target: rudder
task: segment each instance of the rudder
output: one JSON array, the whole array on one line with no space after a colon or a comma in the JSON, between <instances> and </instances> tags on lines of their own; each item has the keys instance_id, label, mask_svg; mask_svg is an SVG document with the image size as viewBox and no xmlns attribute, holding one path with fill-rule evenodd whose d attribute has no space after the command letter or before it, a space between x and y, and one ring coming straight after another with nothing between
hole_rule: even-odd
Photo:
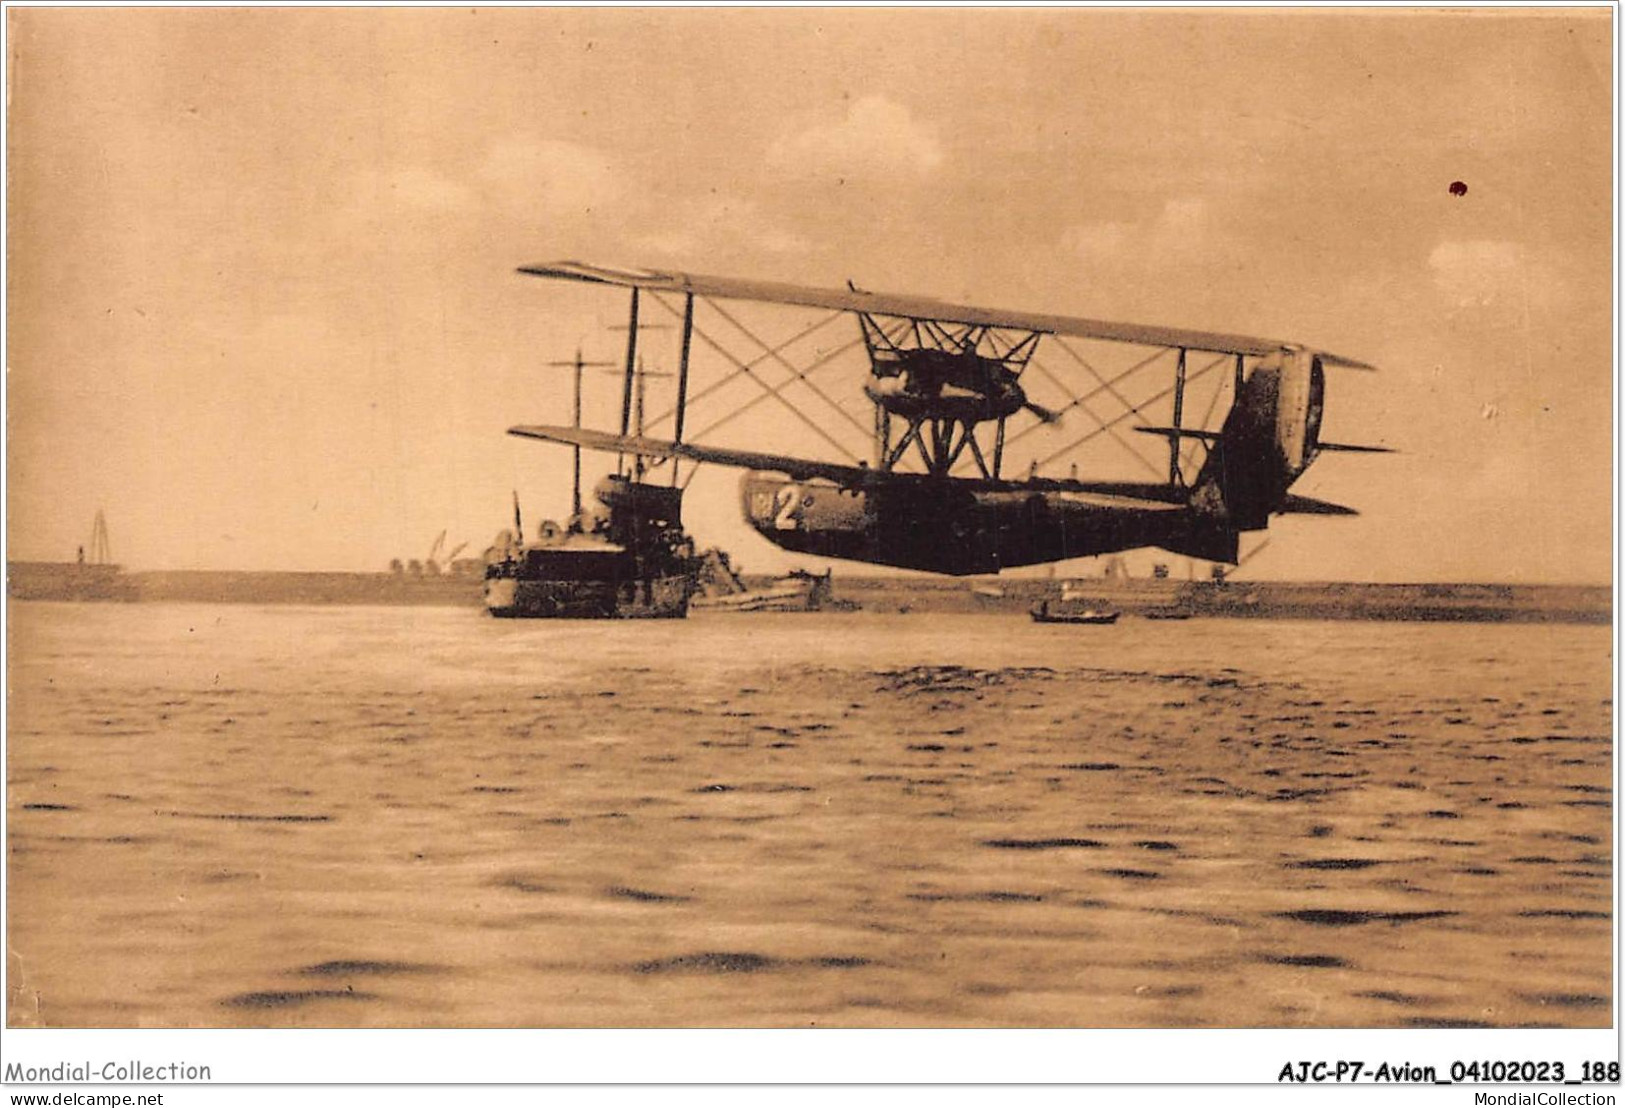
<instances>
[{"instance_id":1,"label":"rudder","mask_svg":"<svg viewBox=\"0 0 1625 1108\"><path fill-rule=\"evenodd\" d=\"M1291 485L1316 457L1324 399L1324 374L1320 359L1311 350L1285 348L1262 361L1248 376L1192 488L1191 507L1220 529L1238 532L1266 528L1270 514L1281 509Z\"/></svg>"}]
</instances>

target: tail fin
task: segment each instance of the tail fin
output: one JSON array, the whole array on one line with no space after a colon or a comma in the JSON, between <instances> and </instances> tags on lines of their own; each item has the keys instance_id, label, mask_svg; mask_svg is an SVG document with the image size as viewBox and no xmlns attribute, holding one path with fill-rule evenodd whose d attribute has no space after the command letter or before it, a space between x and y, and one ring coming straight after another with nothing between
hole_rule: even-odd
<instances>
[{"instance_id":1,"label":"tail fin","mask_svg":"<svg viewBox=\"0 0 1625 1108\"><path fill-rule=\"evenodd\" d=\"M1282 510L1291 484L1310 466L1320 448L1318 437L1324 401L1324 373L1320 358L1312 351L1288 347L1265 359L1247 378L1192 488L1190 506L1217 526L1233 531L1254 530L1267 526L1269 514Z\"/></svg>"}]
</instances>

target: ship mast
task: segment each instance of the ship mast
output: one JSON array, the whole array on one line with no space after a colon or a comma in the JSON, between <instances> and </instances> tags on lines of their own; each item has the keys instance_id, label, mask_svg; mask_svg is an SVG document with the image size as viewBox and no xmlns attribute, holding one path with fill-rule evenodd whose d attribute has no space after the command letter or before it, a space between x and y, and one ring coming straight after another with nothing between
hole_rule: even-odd
<instances>
[{"instance_id":1,"label":"ship mast","mask_svg":"<svg viewBox=\"0 0 1625 1108\"><path fill-rule=\"evenodd\" d=\"M548 366L574 368L572 426L579 430L582 424L583 370L588 367L611 367L619 363L604 361L585 361L579 344L572 360L547 362ZM580 518L582 510L581 491L581 447L576 445L572 448L573 460L572 504L571 520L572 524Z\"/></svg>"}]
</instances>

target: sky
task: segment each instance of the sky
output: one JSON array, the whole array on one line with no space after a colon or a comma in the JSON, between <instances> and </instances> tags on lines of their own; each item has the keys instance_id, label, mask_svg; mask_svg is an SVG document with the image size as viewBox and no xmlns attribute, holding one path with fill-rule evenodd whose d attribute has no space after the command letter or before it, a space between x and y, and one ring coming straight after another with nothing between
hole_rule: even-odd
<instances>
[{"instance_id":1,"label":"sky","mask_svg":"<svg viewBox=\"0 0 1625 1108\"><path fill-rule=\"evenodd\" d=\"M1324 437L1394 447L1398 454L1322 456L1294 491L1359 508L1359 518L1279 518L1242 573L1259 578L1608 582L1612 571L1611 11L1231 11L743 9L7 9L8 18L7 540L11 559L70 560L104 509L116 560L131 569L372 569L426 554L440 532L479 551L522 503L528 523L568 513L569 450L505 435L513 423L569 422L570 372L549 362L624 358L626 294L517 275L516 266L566 258L940 297L965 303L1275 336L1377 364L1379 373L1332 373ZM755 572L815 563L776 550L739 521L736 472L703 467L684 501L689 531ZM850 451L864 453L863 365L846 358L811 378L845 416L798 383L782 393ZM1126 427L1168 419L1163 399L1043 472L1151 476L1160 447ZM743 412L704 441L842 459L833 446L775 400ZM695 387L724 376L760 349L725 317L701 315ZM1035 399L1063 403L1093 383L1073 356L1051 344L1027 378ZM820 319L817 312L727 304L727 313L773 346ZM1048 458L1095 426L1080 410L1012 446L1012 466ZM690 433L749 403L761 389L739 380L694 404ZM586 378L588 426L618 423L619 381L597 370ZM1172 382L1165 362L1123 383L1124 401L1136 407ZM810 361L857 336L844 319L790 349ZM1108 375L1147 352L1078 343L1073 350ZM642 333L650 371L674 369L671 330ZM1129 410L1106 394L1089 404L1105 420ZM1194 389L1187 414L1226 400ZM653 416L672 383L649 378ZM789 375L770 361L759 372L771 387Z\"/></svg>"}]
</instances>

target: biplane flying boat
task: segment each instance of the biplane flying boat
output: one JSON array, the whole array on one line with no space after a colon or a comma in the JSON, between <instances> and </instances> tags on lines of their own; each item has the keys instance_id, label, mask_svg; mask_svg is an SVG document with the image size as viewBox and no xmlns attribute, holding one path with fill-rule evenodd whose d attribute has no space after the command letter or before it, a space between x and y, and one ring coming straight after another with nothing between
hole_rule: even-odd
<instances>
[{"instance_id":1,"label":"biplane flying boat","mask_svg":"<svg viewBox=\"0 0 1625 1108\"><path fill-rule=\"evenodd\" d=\"M703 275L559 262L520 268L525 275L628 288L631 295L620 433L561 426L515 426L510 434L634 456L638 481L648 460L661 464L683 460L744 468L741 493L745 518L758 533L782 549L813 555L958 575L976 574L1148 546L1216 562L1237 563L1241 533L1265 529L1274 513L1355 515L1352 509L1291 494L1289 489L1322 451L1384 452L1385 448L1341 445L1320 440L1327 368L1372 369L1360 361L1286 342L1238 335L964 306L926 298L817 288ZM864 391L874 407L873 459L848 464L705 444L684 439L696 302L747 301L821 309L856 320L869 365ZM1010 421L1026 416L1037 426L1054 424L1084 396L1058 410L1030 400L1021 378L1043 340L1054 335L1151 348L1151 358L1173 356L1171 425L1134 427L1169 443L1166 481L1095 481L1003 472ZM640 296L653 299L682 321L672 439L649 438L640 422L631 423L638 350ZM1234 374L1229 411L1214 430L1182 425L1191 354L1213 356L1201 373L1222 365ZM824 363L795 367L774 347L756 338L764 353L740 371L773 359L796 375L767 392L784 403L783 390Z\"/></svg>"}]
</instances>

